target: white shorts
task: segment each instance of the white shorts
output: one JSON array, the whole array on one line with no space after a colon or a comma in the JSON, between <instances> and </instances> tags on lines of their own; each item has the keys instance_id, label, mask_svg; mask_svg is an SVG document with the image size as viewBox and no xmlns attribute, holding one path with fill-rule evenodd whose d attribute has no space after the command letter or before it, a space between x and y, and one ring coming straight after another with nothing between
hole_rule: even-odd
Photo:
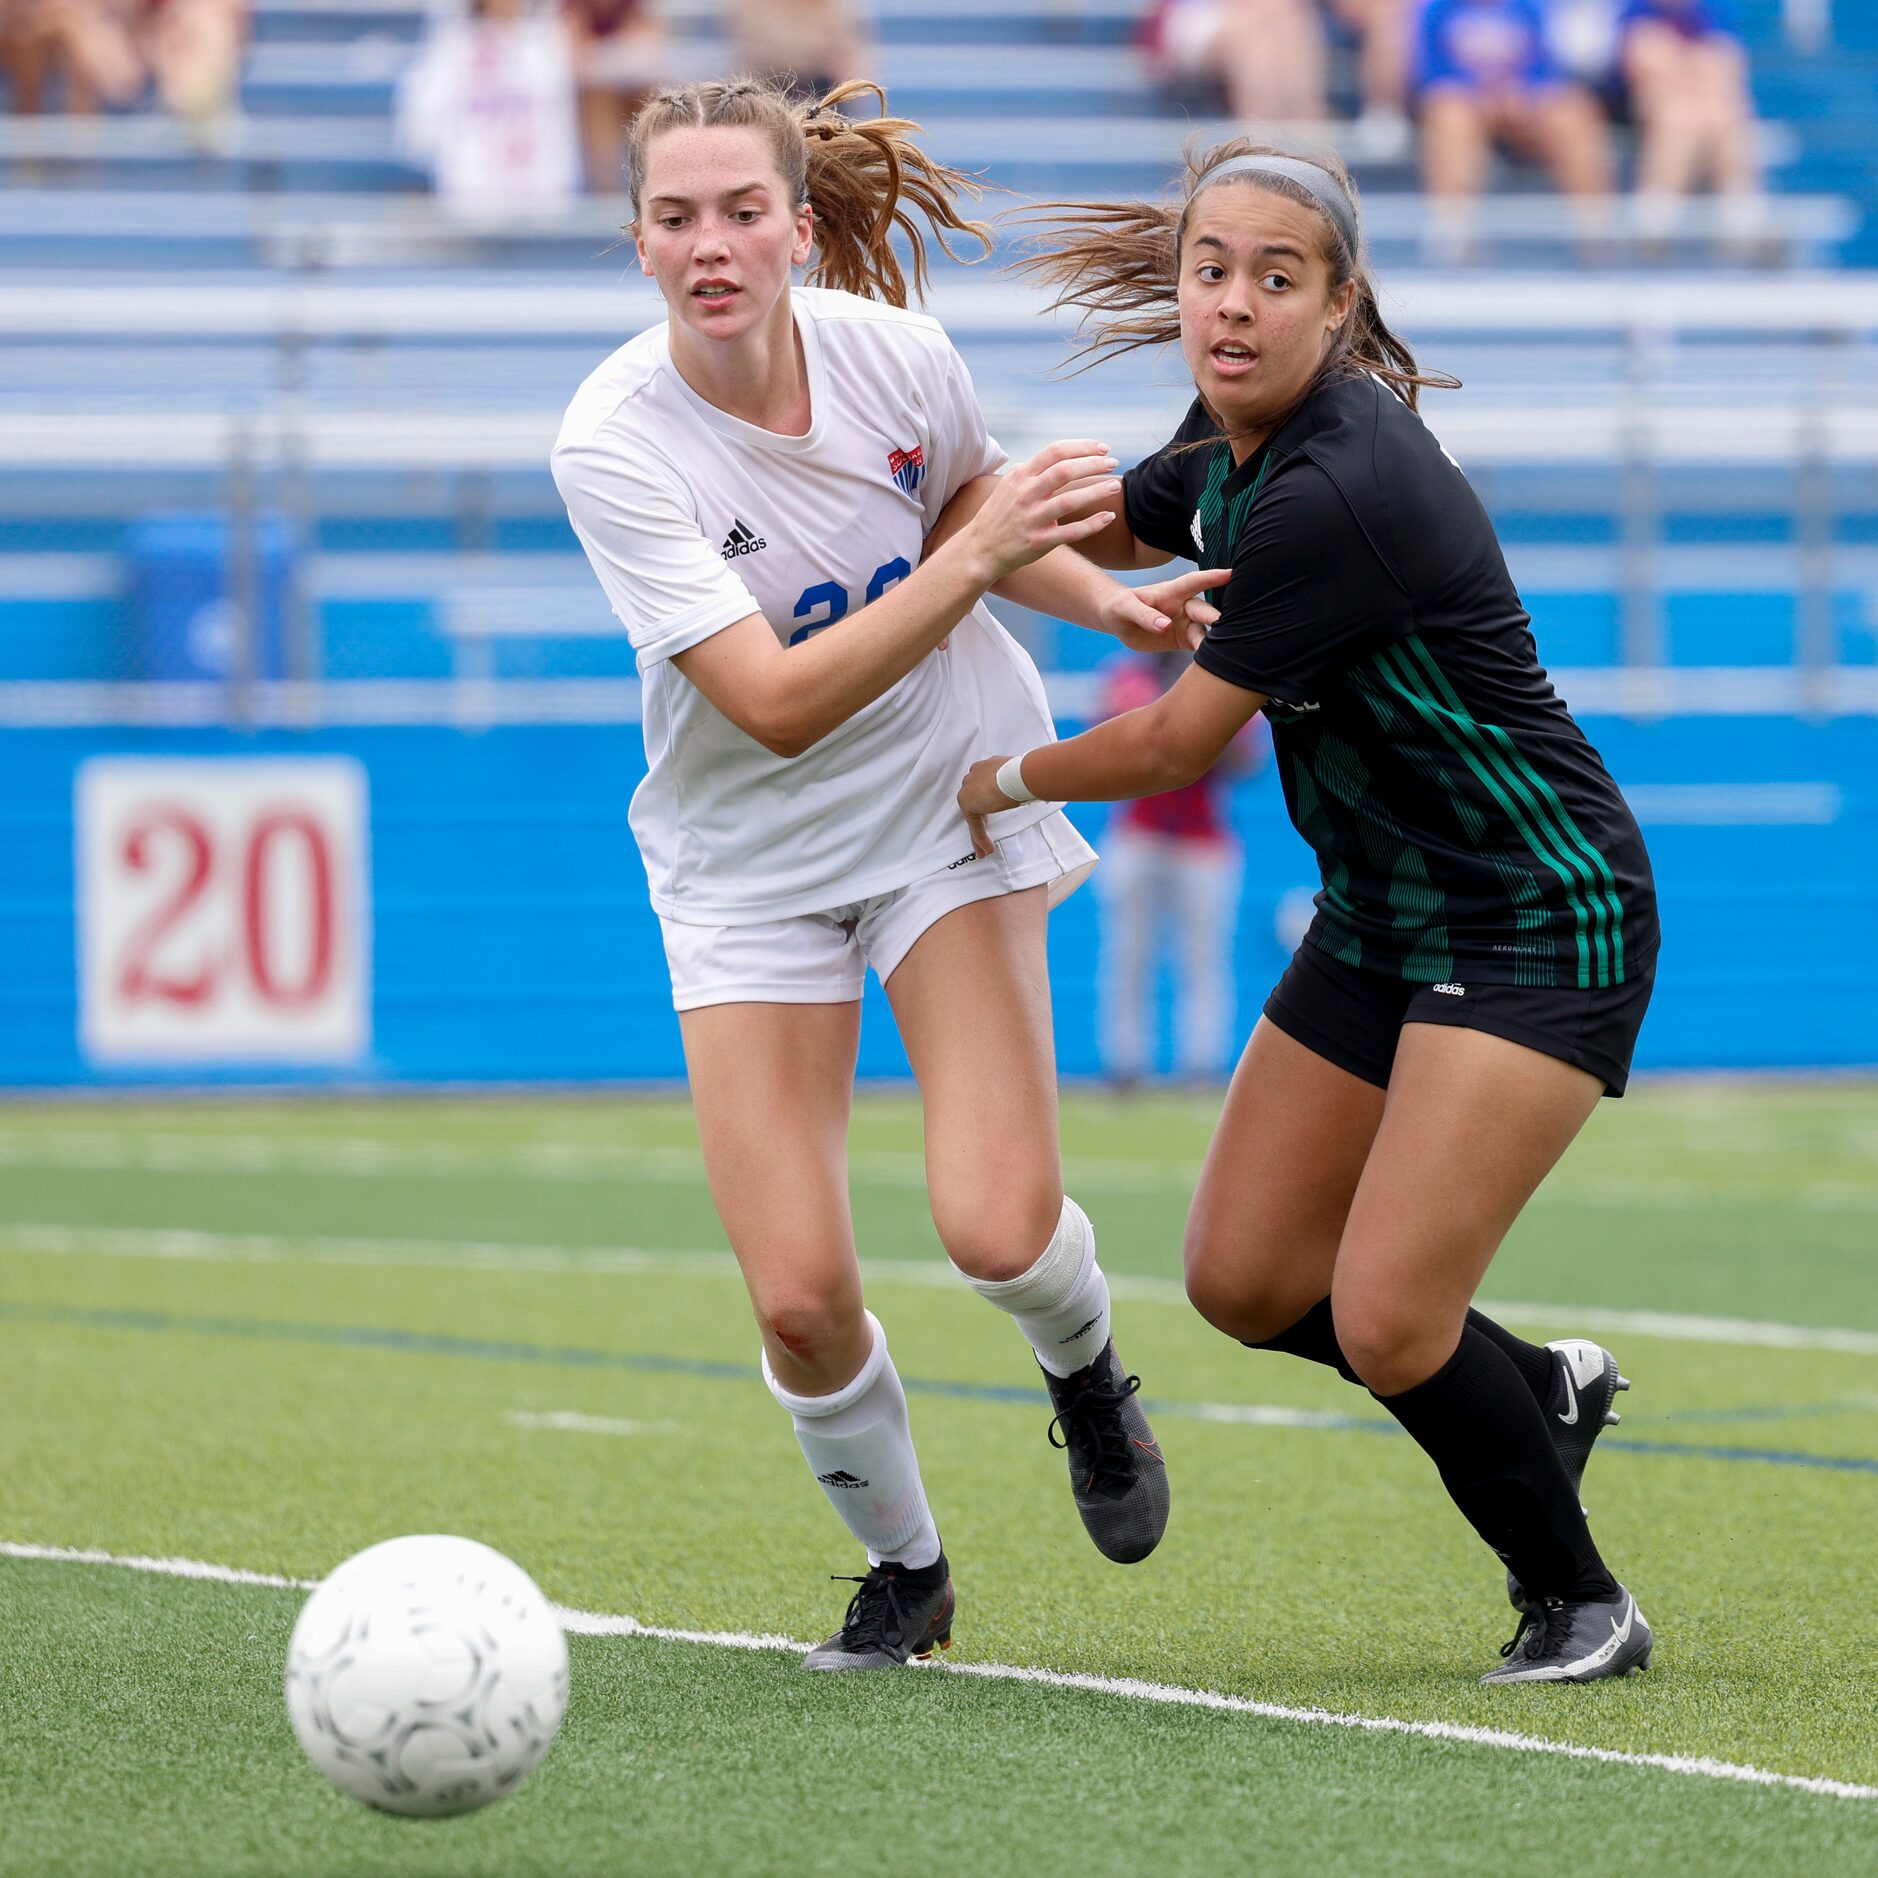
<instances>
[{"instance_id":1,"label":"white shorts","mask_svg":"<svg viewBox=\"0 0 1878 1878\"><path fill-rule=\"evenodd\" d=\"M926 930L959 906L1046 884L1052 908L1082 884L1096 865L1097 855L1060 810L999 842L992 856L980 858L968 851L947 867L890 892L828 911L750 924L722 926L687 924L660 917L677 1011L736 1002L843 1003L859 1000L869 965L884 984Z\"/></svg>"}]
</instances>

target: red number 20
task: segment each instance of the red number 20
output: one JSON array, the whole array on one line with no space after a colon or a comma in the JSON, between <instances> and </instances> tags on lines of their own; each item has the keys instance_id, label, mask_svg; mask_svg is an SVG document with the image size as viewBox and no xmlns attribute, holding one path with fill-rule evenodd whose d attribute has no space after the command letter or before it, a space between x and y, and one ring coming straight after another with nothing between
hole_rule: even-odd
<instances>
[{"instance_id":1,"label":"red number 20","mask_svg":"<svg viewBox=\"0 0 1878 1878\"><path fill-rule=\"evenodd\" d=\"M240 862L240 958L255 993L264 1004L286 1010L315 1005L330 985L334 961L334 880L330 848L323 828L306 813L289 810L266 813L250 830ZM157 867L162 836L174 836L182 846L182 870L178 882L131 934L119 983L120 995L128 1002L150 999L198 1007L213 997L229 959L211 950L192 973L165 972L154 962L158 949L208 891L216 863L212 833L184 809L165 807L151 812L132 826L121 849L123 864L134 874L150 873ZM295 840L301 847L307 872L309 926L305 966L296 982L287 978L276 960L268 890L272 855Z\"/></svg>"}]
</instances>

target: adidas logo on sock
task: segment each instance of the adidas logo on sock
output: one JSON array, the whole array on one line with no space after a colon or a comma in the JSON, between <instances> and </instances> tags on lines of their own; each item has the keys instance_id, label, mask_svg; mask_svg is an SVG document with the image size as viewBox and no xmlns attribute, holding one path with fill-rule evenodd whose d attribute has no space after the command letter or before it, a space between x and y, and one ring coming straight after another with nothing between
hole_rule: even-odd
<instances>
[{"instance_id":1,"label":"adidas logo on sock","mask_svg":"<svg viewBox=\"0 0 1878 1878\"><path fill-rule=\"evenodd\" d=\"M721 557L727 560L739 556L753 554L767 548L767 539L758 536L740 520L735 520L720 550Z\"/></svg>"},{"instance_id":2,"label":"adidas logo on sock","mask_svg":"<svg viewBox=\"0 0 1878 1878\"><path fill-rule=\"evenodd\" d=\"M866 1480L860 1479L843 1470L838 1470L817 1476L818 1482L823 1485L846 1489L864 1488L869 1484Z\"/></svg>"},{"instance_id":3,"label":"adidas logo on sock","mask_svg":"<svg viewBox=\"0 0 1878 1878\"><path fill-rule=\"evenodd\" d=\"M1074 1341L1083 1336L1100 1321L1101 1312L1098 1312L1069 1336L1059 1340L1059 1344L1066 1344Z\"/></svg>"}]
</instances>

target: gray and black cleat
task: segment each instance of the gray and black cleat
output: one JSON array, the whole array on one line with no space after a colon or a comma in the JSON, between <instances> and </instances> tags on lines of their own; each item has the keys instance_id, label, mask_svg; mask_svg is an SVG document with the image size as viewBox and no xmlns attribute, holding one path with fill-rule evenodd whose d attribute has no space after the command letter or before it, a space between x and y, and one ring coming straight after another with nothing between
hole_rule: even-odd
<instances>
[{"instance_id":1,"label":"gray and black cleat","mask_svg":"<svg viewBox=\"0 0 1878 1878\"><path fill-rule=\"evenodd\" d=\"M1066 1451L1075 1503L1090 1538L1109 1560L1124 1563L1138 1562L1153 1552L1168 1525L1170 1490L1163 1456L1137 1399L1141 1379L1124 1374L1111 1339L1091 1364L1065 1378L1043 1371L1057 1415L1049 1430L1050 1443Z\"/></svg>"},{"instance_id":2,"label":"gray and black cleat","mask_svg":"<svg viewBox=\"0 0 1878 1878\"><path fill-rule=\"evenodd\" d=\"M1559 1339L1545 1346L1555 1357L1555 1374L1552 1392L1544 1412L1552 1439L1576 1494L1581 1494L1583 1477L1593 1445L1604 1427L1618 1425L1622 1417L1611 1407L1616 1395L1631 1388L1629 1380L1620 1374L1615 1356L1595 1343L1584 1339ZM1507 1571L1507 1594L1513 1608L1523 1612L1530 1608L1527 1596L1515 1573Z\"/></svg>"},{"instance_id":3,"label":"gray and black cleat","mask_svg":"<svg viewBox=\"0 0 1878 1878\"><path fill-rule=\"evenodd\" d=\"M1653 1648L1653 1632L1629 1592L1619 1585L1615 1599L1573 1602L1550 1599L1536 1601L1522 1613L1514 1638L1502 1648L1503 1664L1480 1678L1483 1684L1543 1681L1586 1682L1648 1670Z\"/></svg>"},{"instance_id":4,"label":"gray and black cleat","mask_svg":"<svg viewBox=\"0 0 1878 1878\"><path fill-rule=\"evenodd\" d=\"M851 1599L840 1630L805 1656L803 1667L809 1670L869 1670L901 1666L910 1659L929 1661L935 1648L950 1649L956 1599L943 1553L933 1566L915 1571L891 1560L872 1567L862 1578L836 1577L838 1582L854 1582L860 1587Z\"/></svg>"}]
</instances>

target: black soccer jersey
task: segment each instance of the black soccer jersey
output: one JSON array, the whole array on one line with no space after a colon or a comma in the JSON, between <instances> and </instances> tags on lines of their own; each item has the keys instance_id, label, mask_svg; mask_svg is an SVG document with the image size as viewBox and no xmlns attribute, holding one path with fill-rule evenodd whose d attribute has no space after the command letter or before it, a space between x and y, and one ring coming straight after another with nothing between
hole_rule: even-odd
<instances>
[{"instance_id":1,"label":"black soccer jersey","mask_svg":"<svg viewBox=\"0 0 1878 1878\"><path fill-rule=\"evenodd\" d=\"M1651 960L1659 940L1653 884L1641 834L1613 780L1549 683L1490 521L1467 481L1416 415L1379 380L1352 374L1319 388L1264 449L1240 465L1198 401L1171 444L1125 475L1125 515L1136 538L1164 551L1234 570L1196 663L1213 675L1265 695L1290 818L1316 852L1323 882L1309 939L1342 961L1419 983L1475 981L1590 988L1623 984Z\"/></svg>"}]
</instances>

